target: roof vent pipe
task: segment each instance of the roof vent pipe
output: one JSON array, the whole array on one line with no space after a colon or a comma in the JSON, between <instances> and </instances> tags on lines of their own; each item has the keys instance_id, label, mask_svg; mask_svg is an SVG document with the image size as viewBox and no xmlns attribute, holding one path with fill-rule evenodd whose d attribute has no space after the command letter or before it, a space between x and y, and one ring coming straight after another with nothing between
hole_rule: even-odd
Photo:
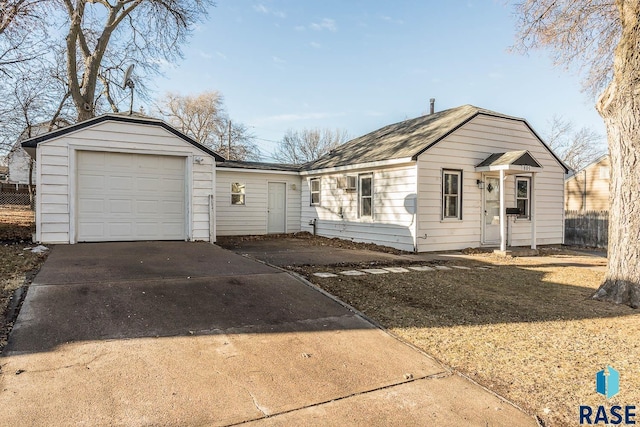
<instances>
[{"instance_id":1,"label":"roof vent pipe","mask_svg":"<svg viewBox=\"0 0 640 427\"><path fill-rule=\"evenodd\" d=\"M430 114L434 114L435 110L435 98L431 98L430 101Z\"/></svg>"}]
</instances>

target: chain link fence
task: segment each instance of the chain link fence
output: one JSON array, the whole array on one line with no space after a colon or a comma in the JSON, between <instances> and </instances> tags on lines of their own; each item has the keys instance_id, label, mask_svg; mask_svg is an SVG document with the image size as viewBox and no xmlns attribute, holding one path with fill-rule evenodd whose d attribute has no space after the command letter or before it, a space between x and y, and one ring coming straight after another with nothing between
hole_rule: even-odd
<instances>
[{"instance_id":1,"label":"chain link fence","mask_svg":"<svg viewBox=\"0 0 640 427\"><path fill-rule=\"evenodd\" d=\"M12 206L18 206L21 208L32 206L31 205L30 195L27 193L14 193L0 192L0 205L5 206L5 205Z\"/></svg>"}]
</instances>

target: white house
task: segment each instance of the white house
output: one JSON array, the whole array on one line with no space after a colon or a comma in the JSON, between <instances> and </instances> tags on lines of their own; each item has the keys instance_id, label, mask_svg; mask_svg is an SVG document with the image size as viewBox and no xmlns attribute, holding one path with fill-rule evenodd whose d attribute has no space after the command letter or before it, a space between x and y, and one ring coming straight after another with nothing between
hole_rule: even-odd
<instances>
[{"instance_id":1,"label":"white house","mask_svg":"<svg viewBox=\"0 0 640 427\"><path fill-rule=\"evenodd\" d=\"M30 126L22 132L17 141L12 148L7 157L8 169L8 182L14 184L35 185L36 168L36 164L32 162L32 158L23 148L21 143L25 140L29 138L38 136L48 132L50 127L53 129L58 129L69 125L70 123L63 119L57 119L52 127L49 122L46 122Z\"/></svg>"},{"instance_id":2,"label":"white house","mask_svg":"<svg viewBox=\"0 0 640 427\"><path fill-rule=\"evenodd\" d=\"M194 240L215 241L215 207L213 200L215 189L215 161L222 157L161 121L148 118L110 114L98 117L27 140L22 145L34 157L39 166L36 177L38 192L36 199L36 240L45 243L67 243L105 241L154 240Z\"/></svg>"},{"instance_id":3,"label":"white house","mask_svg":"<svg viewBox=\"0 0 640 427\"><path fill-rule=\"evenodd\" d=\"M466 105L390 125L350 141L316 161L303 167L302 216L302 230L312 231L314 226L318 234L386 245L405 250L423 252L485 246L514 246L563 243L563 182L567 168L542 141L525 120ZM507 208L520 208L520 214L507 217Z\"/></svg>"},{"instance_id":4,"label":"white house","mask_svg":"<svg viewBox=\"0 0 640 427\"><path fill-rule=\"evenodd\" d=\"M218 163L216 170L216 187L217 235L251 235L293 233L301 230L301 177L297 166L277 164L268 164L252 162L225 161Z\"/></svg>"},{"instance_id":5,"label":"white house","mask_svg":"<svg viewBox=\"0 0 640 427\"><path fill-rule=\"evenodd\" d=\"M346 143L316 161L302 166L227 161L159 120L115 115L103 116L26 141L23 145L36 153L40 191L37 203L37 240L44 242L73 243L83 241L161 239L214 240L216 235L243 235L307 231L326 236L380 244L420 252L485 246L513 246L563 243L564 179L567 169L524 120L467 105L390 125Z\"/></svg>"},{"instance_id":6,"label":"white house","mask_svg":"<svg viewBox=\"0 0 640 427\"><path fill-rule=\"evenodd\" d=\"M29 184L30 182L29 178L30 170L32 175L32 184L35 184L36 165L31 166L31 156L23 149L19 143L12 148L7 157L8 169L7 179L9 183L16 184Z\"/></svg>"}]
</instances>

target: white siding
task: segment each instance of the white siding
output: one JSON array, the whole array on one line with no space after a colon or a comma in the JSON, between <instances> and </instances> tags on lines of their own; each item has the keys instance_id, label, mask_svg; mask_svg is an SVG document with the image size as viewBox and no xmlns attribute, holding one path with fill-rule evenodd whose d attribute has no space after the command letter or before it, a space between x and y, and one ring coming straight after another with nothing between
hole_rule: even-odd
<instances>
[{"instance_id":1,"label":"white siding","mask_svg":"<svg viewBox=\"0 0 640 427\"><path fill-rule=\"evenodd\" d=\"M16 147L8 154L8 182L14 184L29 184L29 165L31 157L29 155L25 150L20 147ZM36 169L36 165L34 161L32 174L33 184L35 186Z\"/></svg>"},{"instance_id":2,"label":"white siding","mask_svg":"<svg viewBox=\"0 0 640 427\"><path fill-rule=\"evenodd\" d=\"M217 235L221 236L230 235L258 235L267 234L268 182L275 182L286 183L286 233L292 233L300 231L300 216L301 178L297 174L273 172L263 172L256 170L234 169L224 169L222 164L216 171L216 207L217 215L216 219ZM245 185L245 205L231 205L231 183L240 183Z\"/></svg>"},{"instance_id":3,"label":"white siding","mask_svg":"<svg viewBox=\"0 0 640 427\"><path fill-rule=\"evenodd\" d=\"M316 218L316 233L321 236L334 237L360 242L373 243L410 251L414 251L415 233L415 218L414 211L416 192L416 168L414 164L407 166L372 170L356 169L348 173L355 175L373 173L373 218L358 218L358 191L348 191L337 188L337 178L343 177L345 173L312 174L303 178L302 187L302 214L301 223L303 231L313 232L313 226L309 223ZM321 202L319 206L310 206L310 197L309 180L318 176L321 180Z\"/></svg>"},{"instance_id":4,"label":"white siding","mask_svg":"<svg viewBox=\"0 0 640 427\"><path fill-rule=\"evenodd\" d=\"M479 115L418 157L418 180L420 189L418 199L418 251L452 250L481 246L483 213L482 198L483 191L478 188L476 181L482 178L481 173L475 171L475 166L493 153L521 150L528 150L544 169L535 176L537 244L560 244L563 238L563 195L564 169L522 121ZM462 220L442 220L442 169L458 169L463 171L462 208ZM529 220L518 220L512 226L512 246L530 245L531 225ZM515 207L515 175L509 175L505 183L506 207Z\"/></svg>"},{"instance_id":5,"label":"white siding","mask_svg":"<svg viewBox=\"0 0 640 427\"><path fill-rule=\"evenodd\" d=\"M72 232L76 225L71 222L76 220L74 211L75 199L71 198L76 186L75 157L77 150L91 150L149 154L176 155L184 158L187 163L187 177L190 199L187 203L190 214L191 232L191 239L209 241L209 195L213 194L215 182L215 162L212 157L159 126L136 123L127 123L107 121L40 143L37 150L37 160L40 166L37 177L38 184L36 234L37 240L47 243L71 243L73 239ZM200 164L192 161L193 156L203 157Z\"/></svg>"}]
</instances>

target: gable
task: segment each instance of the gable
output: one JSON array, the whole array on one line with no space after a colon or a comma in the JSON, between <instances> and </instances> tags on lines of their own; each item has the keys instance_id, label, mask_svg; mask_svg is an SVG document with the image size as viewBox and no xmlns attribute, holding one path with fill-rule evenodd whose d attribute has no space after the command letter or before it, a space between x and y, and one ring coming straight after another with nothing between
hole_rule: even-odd
<instances>
[{"instance_id":1,"label":"gable","mask_svg":"<svg viewBox=\"0 0 640 427\"><path fill-rule=\"evenodd\" d=\"M526 166L535 166L539 161L544 168L551 165L561 168L565 174L569 169L541 139L525 120L511 117L480 112L454 129L444 137L432 143L419 153L417 157L428 159L434 152L435 148L439 146L438 153L450 151L452 157L457 156L456 152L462 151L476 153L477 159L476 166L481 167L487 162L501 161ZM503 158L506 153L510 154Z\"/></svg>"}]
</instances>

